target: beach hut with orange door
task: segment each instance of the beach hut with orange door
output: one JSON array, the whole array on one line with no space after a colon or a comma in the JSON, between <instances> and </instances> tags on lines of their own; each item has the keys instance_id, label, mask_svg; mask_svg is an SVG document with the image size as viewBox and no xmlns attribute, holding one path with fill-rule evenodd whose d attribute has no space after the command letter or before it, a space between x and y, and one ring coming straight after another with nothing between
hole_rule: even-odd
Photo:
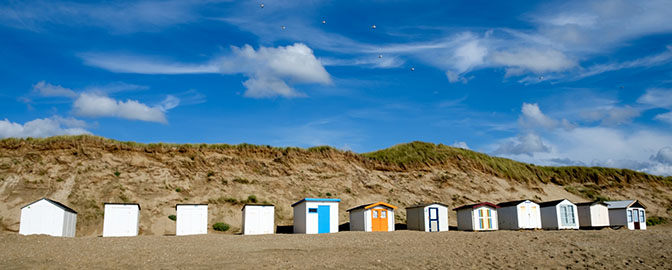
<instances>
[{"instance_id":1,"label":"beach hut with orange door","mask_svg":"<svg viewBox=\"0 0 672 270\"><path fill-rule=\"evenodd\" d=\"M387 203L381 202L361 205L347 210L350 215L350 231L364 231L368 232L377 231L394 231L395 227L395 221L394 212L397 207Z\"/></svg>"},{"instance_id":2,"label":"beach hut with orange door","mask_svg":"<svg viewBox=\"0 0 672 270\"><path fill-rule=\"evenodd\" d=\"M501 207L489 202L480 202L482 203L471 204L458 207L452 210L457 211L457 216L458 230L471 231L487 231L498 230L498 222L497 209Z\"/></svg>"}]
</instances>

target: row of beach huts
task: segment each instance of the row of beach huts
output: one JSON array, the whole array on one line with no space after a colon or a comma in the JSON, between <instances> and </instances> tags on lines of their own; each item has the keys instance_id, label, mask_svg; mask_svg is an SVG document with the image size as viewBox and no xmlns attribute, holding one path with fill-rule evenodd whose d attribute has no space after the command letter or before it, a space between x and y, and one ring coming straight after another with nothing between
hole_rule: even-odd
<instances>
[{"instance_id":1,"label":"row of beach huts","mask_svg":"<svg viewBox=\"0 0 672 270\"><path fill-rule=\"evenodd\" d=\"M488 202L465 205L453 209L457 214L457 229L467 231L519 230L528 229L588 229L608 227L624 227L631 230L646 230L645 206L635 200L575 203L565 199L537 203L531 200L520 200L495 204ZM24 235L43 234L54 236L75 237L77 213L72 209L54 200L43 198L22 207L19 233ZM339 230L338 210L340 199L330 198L305 198L292 205L294 213L293 232L303 234L335 233ZM353 231L394 231L396 206L383 202L357 206L348 210L350 218L349 229ZM132 203L106 203L104 209L103 237L121 236L137 236L139 229L140 205ZM448 231L448 206L441 203L429 203L406 207L407 221L407 229L431 232ZM275 230L275 207L271 204L245 204L242 209L242 234L248 235L261 234L273 234ZM176 235L208 234L208 204L177 204L176 209Z\"/></svg>"}]
</instances>

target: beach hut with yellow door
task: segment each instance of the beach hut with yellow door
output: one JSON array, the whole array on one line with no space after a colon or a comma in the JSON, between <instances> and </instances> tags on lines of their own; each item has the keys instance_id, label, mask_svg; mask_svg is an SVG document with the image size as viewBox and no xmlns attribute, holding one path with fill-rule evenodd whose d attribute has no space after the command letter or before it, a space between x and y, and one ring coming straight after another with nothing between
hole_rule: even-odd
<instances>
[{"instance_id":1,"label":"beach hut with yellow door","mask_svg":"<svg viewBox=\"0 0 672 270\"><path fill-rule=\"evenodd\" d=\"M501 207L489 202L483 202L479 203L466 205L453 209L453 210L457 212L457 216L458 230L471 231L487 231L498 230L498 222L497 209Z\"/></svg>"},{"instance_id":2,"label":"beach hut with yellow door","mask_svg":"<svg viewBox=\"0 0 672 270\"><path fill-rule=\"evenodd\" d=\"M394 231L395 227L395 221L394 212L397 207L383 202L378 202L374 203L361 205L347 210L350 215L350 231L364 231L369 232L374 231Z\"/></svg>"}]
</instances>

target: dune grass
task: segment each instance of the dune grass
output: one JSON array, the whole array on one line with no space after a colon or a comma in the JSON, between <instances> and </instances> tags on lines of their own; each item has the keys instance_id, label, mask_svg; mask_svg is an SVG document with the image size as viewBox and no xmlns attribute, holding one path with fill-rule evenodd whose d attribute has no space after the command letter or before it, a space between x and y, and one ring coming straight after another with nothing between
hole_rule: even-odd
<instances>
[{"instance_id":1,"label":"dune grass","mask_svg":"<svg viewBox=\"0 0 672 270\"><path fill-rule=\"evenodd\" d=\"M363 161L368 161L405 170L444 164L454 165L465 170L475 170L496 176L521 182L534 182L553 183L563 185L574 183L593 183L599 186L618 187L625 185L631 182L657 182L668 185L672 185L672 177L656 176L627 169L620 169L597 167L568 166L564 167L540 166L519 162L509 159L491 156L481 153L465 149L452 147L446 145L429 143L419 141L397 145L384 149L368 153L356 154L348 151L344 151L328 146L318 146L305 149L296 147L277 147L266 145L256 145L244 143L235 145L225 144L187 144L153 143L147 144L132 142L124 142L91 135L80 135L78 136L59 136L44 138L10 138L0 140L0 146L11 148L19 147L24 144L43 145L77 145L83 143L91 143L122 148L141 149L145 151L172 150L183 151L203 149L234 150L245 152L268 152L279 155L286 155L291 152L319 154L338 153L351 155L359 158Z\"/></svg>"}]
</instances>

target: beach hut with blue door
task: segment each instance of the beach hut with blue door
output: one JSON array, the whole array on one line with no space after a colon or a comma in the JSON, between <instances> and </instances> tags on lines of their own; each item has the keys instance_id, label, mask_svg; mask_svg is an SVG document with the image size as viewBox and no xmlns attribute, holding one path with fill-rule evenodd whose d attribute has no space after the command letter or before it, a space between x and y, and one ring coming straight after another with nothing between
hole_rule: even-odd
<instances>
[{"instance_id":1,"label":"beach hut with blue door","mask_svg":"<svg viewBox=\"0 0 672 270\"><path fill-rule=\"evenodd\" d=\"M312 234L331 233L338 232L338 207L341 200L332 198L305 198L293 204L294 220L293 229L294 233L303 234Z\"/></svg>"},{"instance_id":2,"label":"beach hut with blue door","mask_svg":"<svg viewBox=\"0 0 672 270\"><path fill-rule=\"evenodd\" d=\"M407 219L407 230L416 230L430 232L449 231L448 216L448 206L442 203L434 202L435 203L422 204L406 207Z\"/></svg>"}]
</instances>

